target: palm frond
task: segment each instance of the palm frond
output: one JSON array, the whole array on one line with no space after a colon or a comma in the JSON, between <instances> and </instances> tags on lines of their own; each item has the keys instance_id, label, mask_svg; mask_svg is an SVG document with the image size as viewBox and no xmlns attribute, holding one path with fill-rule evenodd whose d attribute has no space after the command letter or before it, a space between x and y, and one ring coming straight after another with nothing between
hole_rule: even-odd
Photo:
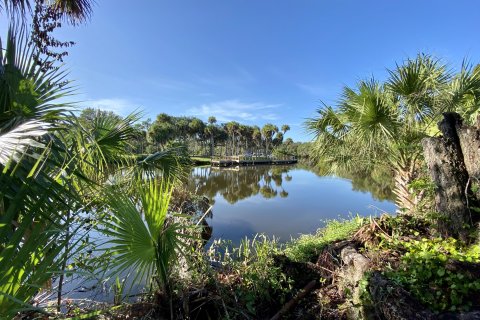
<instances>
[{"instance_id":1,"label":"palm frond","mask_svg":"<svg viewBox=\"0 0 480 320\"><path fill-rule=\"evenodd\" d=\"M444 107L440 112L453 111L459 112L463 118L471 123L474 123L478 114L480 107L480 68L474 68L473 65L464 60L460 71L450 82L442 101Z\"/></svg>"},{"instance_id":2,"label":"palm frond","mask_svg":"<svg viewBox=\"0 0 480 320\"><path fill-rule=\"evenodd\" d=\"M65 234L72 224L72 220L66 217L65 212L71 212L72 208L80 208L80 201L68 180L59 181L50 174L50 169L48 160L49 154L45 152L38 155L37 159L29 158L24 158L14 166L5 167L0 174L0 293L0 316L12 315L15 310L24 308L32 299L42 286L56 274L61 272L62 251L68 259L69 255L65 249L69 244ZM76 232L74 228L71 232ZM77 228L81 227L80 223Z\"/></svg>"},{"instance_id":3,"label":"palm frond","mask_svg":"<svg viewBox=\"0 0 480 320\"><path fill-rule=\"evenodd\" d=\"M61 18L68 19L70 23L75 24L87 20L92 13L93 0L50 0L45 3L50 6L55 12L61 16ZM3 7L0 3L0 9L4 9L9 14L13 16L18 15L23 17L27 12L31 11L31 4L29 0L3 0Z\"/></svg>"},{"instance_id":4,"label":"palm frond","mask_svg":"<svg viewBox=\"0 0 480 320\"><path fill-rule=\"evenodd\" d=\"M388 90L398 96L400 103L399 107L405 120L411 122L428 120L435 114L435 110L439 107L437 104L437 98L451 79L452 76L446 65L440 60L425 54L420 54L414 59L408 59L401 65L397 65L394 70L388 70L390 77L386 84Z\"/></svg>"},{"instance_id":5,"label":"palm frond","mask_svg":"<svg viewBox=\"0 0 480 320\"><path fill-rule=\"evenodd\" d=\"M27 153L27 149L32 148L42 148L46 145L40 141L40 137L44 136L52 126L50 124L40 121L32 120L23 123L13 128L13 129L2 134L0 129L0 165L6 166L9 161L18 162L24 155L28 155L32 156L32 154Z\"/></svg>"},{"instance_id":6,"label":"palm frond","mask_svg":"<svg viewBox=\"0 0 480 320\"><path fill-rule=\"evenodd\" d=\"M106 194L106 202L112 213L111 222L105 222L105 228L103 232L109 237L110 250L114 251L115 261L112 268L116 274L127 270L136 272L135 280L137 283L144 284L147 279L155 279L161 289L167 286L172 269L178 261L178 255L185 251L185 240L189 237L181 231L184 227L167 216L168 208L172 190L172 184L167 181L162 182L153 178L139 182L138 188L139 202L135 201L133 197L126 195L117 187L110 188Z\"/></svg>"},{"instance_id":7,"label":"palm frond","mask_svg":"<svg viewBox=\"0 0 480 320\"><path fill-rule=\"evenodd\" d=\"M8 126L12 127L25 121L35 119L50 122L55 121L59 116L68 106L67 104L52 103L53 101L71 94L73 89L68 84L65 80L67 73L61 69L55 68L49 71L44 71L35 62L35 49L28 41L27 33L25 28L16 28L11 26L8 30L6 51L1 63L2 69L0 73L0 125L4 131Z\"/></svg>"}]
</instances>

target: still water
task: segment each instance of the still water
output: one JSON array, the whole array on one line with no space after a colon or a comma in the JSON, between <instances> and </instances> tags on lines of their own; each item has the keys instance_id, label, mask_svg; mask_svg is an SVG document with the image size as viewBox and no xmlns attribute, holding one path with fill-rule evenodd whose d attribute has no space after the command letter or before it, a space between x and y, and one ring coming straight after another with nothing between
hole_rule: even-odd
<instances>
[{"instance_id":1,"label":"still water","mask_svg":"<svg viewBox=\"0 0 480 320\"><path fill-rule=\"evenodd\" d=\"M362 216L377 215L385 211L394 213L395 207L393 202L388 200L389 194L385 187L373 188L374 183L364 179L347 179L336 177L319 175L310 169L299 165L288 166L263 166L217 169L219 168L199 167L193 169L188 182L189 188L197 194L207 197L213 206L212 215L207 218L207 222L213 229L211 240L222 238L230 240L236 245L243 237L261 233L278 238L283 242L304 233L311 233L323 226L326 220L337 218L346 218L358 214ZM97 301L113 301L112 286L114 279L105 279L85 278L80 274L72 278L64 287L65 297L76 299L91 299ZM89 236L102 244L105 240L104 235L92 230ZM136 285L129 290L129 294L141 293L144 285ZM127 278L126 287L130 287L132 278ZM367 191L367 186L371 192Z\"/></svg>"},{"instance_id":2,"label":"still water","mask_svg":"<svg viewBox=\"0 0 480 320\"><path fill-rule=\"evenodd\" d=\"M358 190L351 180L330 176L319 176L310 169L296 165L288 166L267 166L224 168L198 167L194 168L190 177L189 186L191 190L210 199L213 205L212 216L206 220L213 229L212 239L228 239L236 243L245 236L252 236L259 233L277 237L281 241L287 241L300 234L314 232L320 227L324 226L326 220L338 218L346 218L358 214L362 216L378 215L385 211L392 213L396 210L393 201L376 199L370 192Z\"/></svg>"}]
</instances>

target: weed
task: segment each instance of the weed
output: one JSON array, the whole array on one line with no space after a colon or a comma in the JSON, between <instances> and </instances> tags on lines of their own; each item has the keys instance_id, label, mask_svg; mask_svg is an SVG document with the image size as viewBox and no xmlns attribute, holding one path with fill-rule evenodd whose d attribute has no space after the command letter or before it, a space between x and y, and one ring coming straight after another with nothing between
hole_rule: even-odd
<instances>
[{"instance_id":1,"label":"weed","mask_svg":"<svg viewBox=\"0 0 480 320\"><path fill-rule=\"evenodd\" d=\"M352 235L365 223L366 219L358 216L349 220L332 220L328 221L325 227L318 230L316 234L309 234L300 236L299 238L287 244L285 251L286 256L294 261L308 261L315 262L324 247L333 242L345 239Z\"/></svg>"},{"instance_id":2,"label":"weed","mask_svg":"<svg viewBox=\"0 0 480 320\"><path fill-rule=\"evenodd\" d=\"M275 266L273 256L279 252L279 246L276 238L270 239L264 235L257 235L252 239L244 238L238 247L233 248L223 241L217 241L213 243L208 252L211 258L216 260L222 263L224 271L219 274L222 291L225 300L235 300L229 305L236 305L238 308L247 310L250 314L255 314L258 312L257 308L263 303L284 303L287 295L292 290L292 281L281 271L279 267Z\"/></svg>"},{"instance_id":3,"label":"weed","mask_svg":"<svg viewBox=\"0 0 480 320\"><path fill-rule=\"evenodd\" d=\"M431 239L424 239L405 242L397 242L398 246L406 250L398 270L387 272L387 276L399 284L404 286L420 301L436 311L445 311L468 310L480 294L480 280L469 272L468 268L458 269L451 266L459 263L468 265L480 263L480 249L478 245L470 247L464 247L455 239L449 239L443 240L439 238Z\"/></svg>"}]
</instances>

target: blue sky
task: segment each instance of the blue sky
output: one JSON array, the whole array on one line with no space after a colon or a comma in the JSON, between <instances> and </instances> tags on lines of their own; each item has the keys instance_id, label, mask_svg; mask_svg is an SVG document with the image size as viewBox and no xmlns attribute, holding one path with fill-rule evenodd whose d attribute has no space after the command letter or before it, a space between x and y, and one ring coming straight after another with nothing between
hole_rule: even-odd
<instances>
[{"instance_id":1,"label":"blue sky","mask_svg":"<svg viewBox=\"0 0 480 320\"><path fill-rule=\"evenodd\" d=\"M136 109L144 110L145 117L155 118L157 113L196 116L204 120L213 115L221 122L235 120L244 123L262 125L267 122L290 125L292 129L286 135L296 140L309 140L302 126L305 119L313 116L321 101L334 104L343 85L355 85L357 80L373 75L382 80L385 76L385 70L408 57L413 57L419 52L432 53L457 68L465 57L474 63L480 62L480 1L405 1L287 0L207 0L149 1L105 0L96 2L91 20L87 24L75 27L64 27L58 34L59 38L76 42L66 61L71 77L79 87L77 99L80 107L90 106L113 110L124 115ZM0 25L0 31L5 35L5 20Z\"/></svg>"}]
</instances>

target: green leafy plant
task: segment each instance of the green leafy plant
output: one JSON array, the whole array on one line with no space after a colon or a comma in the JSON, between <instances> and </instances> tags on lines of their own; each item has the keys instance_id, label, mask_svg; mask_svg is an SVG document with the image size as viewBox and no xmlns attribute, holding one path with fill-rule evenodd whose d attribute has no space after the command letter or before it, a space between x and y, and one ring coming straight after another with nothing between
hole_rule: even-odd
<instances>
[{"instance_id":1,"label":"green leafy plant","mask_svg":"<svg viewBox=\"0 0 480 320\"><path fill-rule=\"evenodd\" d=\"M145 280L154 281L161 290L169 290L170 279L174 266L178 264L179 256L188 250L187 240L193 238L182 230L189 228L173 218L186 218L178 215L168 215L168 209L173 186L167 181L163 181L156 179L148 179L139 182L137 187L138 199L126 194L118 187L113 187L106 191L106 204L112 214L111 219L103 222L104 226L102 230L110 239L108 243L113 254L113 262L111 267L117 274L123 271L132 271L136 274L133 282L143 284Z\"/></svg>"},{"instance_id":2,"label":"green leafy plant","mask_svg":"<svg viewBox=\"0 0 480 320\"><path fill-rule=\"evenodd\" d=\"M44 71L35 62L35 50L28 42L25 29L9 28L6 50L0 54L0 306L0 317L11 318L18 310L32 309L31 304L35 295L55 276L64 274L63 265L73 254L68 245L76 246L75 239L70 243L69 234L76 233L82 224L73 225L75 213L82 209L82 203L71 181L73 174L65 150L52 135L58 131L57 121L63 117L63 111L66 105L57 103L56 100L69 94L70 90L64 81L65 73L60 69Z\"/></svg>"},{"instance_id":3,"label":"green leafy plant","mask_svg":"<svg viewBox=\"0 0 480 320\"><path fill-rule=\"evenodd\" d=\"M469 247L464 247L456 240L451 238L444 240L439 238L433 239L424 239L405 242L397 242L398 246L406 250L398 270L387 272L387 276L405 287L420 301L437 311L452 310L467 310L471 307L473 302L480 294L480 281L468 272L468 264L480 263L480 248L476 245ZM467 268L455 269L456 264L467 265Z\"/></svg>"}]
</instances>

